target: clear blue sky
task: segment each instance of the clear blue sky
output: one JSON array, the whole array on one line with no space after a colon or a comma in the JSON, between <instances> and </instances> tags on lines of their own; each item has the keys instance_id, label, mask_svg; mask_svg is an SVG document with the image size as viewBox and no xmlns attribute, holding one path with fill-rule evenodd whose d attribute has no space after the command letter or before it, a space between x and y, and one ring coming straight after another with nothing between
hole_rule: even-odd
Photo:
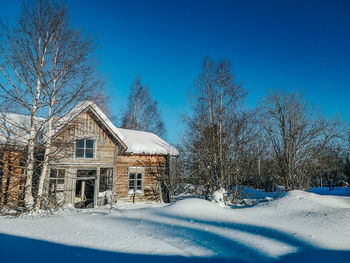
<instances>
[{"instance_id":1,"label":"clear blue sky","mask_svg":"<svg viewBox=\"0 0 350 263\"><path fill-rule=\"evenodd\" d=\"M244 88L249 92L246 102L247 107L253 107L266 93L268 89L277 89L282 88L288 91L301 91L308 101L318 106L328 115L339 113L345 120L350 121L350 0L288 1L265 1L261 0L251 1L199 1L181 0L97 1L77 0L63 2L67 4L72 23L76 26L100 36L98 55L101 65L101 70L110 77L110 85L112 96L111 106L115 116L118 117L121 106L125 104L131 82L137 74L141 75L144 83L149 86L153 96L158 100L167 129L167 139L173 142L177 140L177 133L183 127L180 116L186 109L187 92L200 72L203 58L208 55L216 59L230 58L237 82L244 83ZM17 15L21 1L0 0L0 18L11 19Z\"/></svg>"}]
</instances>

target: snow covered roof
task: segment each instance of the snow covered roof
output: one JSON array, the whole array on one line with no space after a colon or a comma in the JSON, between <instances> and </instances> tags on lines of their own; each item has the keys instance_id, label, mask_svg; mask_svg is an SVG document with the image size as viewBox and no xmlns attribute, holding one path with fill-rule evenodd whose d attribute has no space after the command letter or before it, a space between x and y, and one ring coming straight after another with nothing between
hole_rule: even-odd
<instances>
[{"instance_id":1,"label":"snow covered roof","mask_svg":"<svg viewBox=\"0 0 350 263\"><path fill-rule=\"evenodd\" d=\"M85 101L77 105L72 111L71 111L73 115L77 115L88 108L92 108L93 110L111 131L123 142L127 149L127 153L138 154L144 154L167 155L171 155L176 156L180 153L171 145L165 141L155 134L149 132L139 131L127 129L117 128L101 110L96 104L90 101Z\"/></svg>"},{"instance_id":2,"label":"snow covered roof","mask_svg":"<svg viewBox=\"0 0 350 263\"><path fill-rule=\"evenodd\" d=\"M136 154L172 155L178 155L178 151L172 146L156 135L152 133L125 129L117 128L101 110L96 104L90 101L83 101L74 107L54 124L55 131L58 132L67 123L71 121L83 112L91 109L114 135L125 145L127 153ZM25 144L28 139L28 132L30 125L30 116L10 113L0 113L2 115L0 119L0 143ZM45 123L45 118L37 118L39 122Z\"/></svg>"},{"instance_id":3,"label":"snow covered roof","mask_svg":"<svg viewBox=\"0 0 350 263\"><path fill-rule=\"evenodd\" d=\"M118 128L118 129L124 137L124 141L127 146L127 152L135 153L140 154L158 154L171 155L175 155L175 156L179 154L177 150L172 146L156 135L152 133L127 129Z\"/></svg>"},{"instance_id":4,"label":"snow covered roof","mask_svg":"<svg viewBox=\"0 0 350 263\"><path fill-rule=\"evenodd\" d=\"M17 113L0 112L0 144L22 145L26 145L29 137L29 133L31 118L29 115L15 114ZM42 130L41 124L44 124L45 120L44 118L37 117L36 119L38 127Z\"/></svg>"},{"instance_id":5,"label":"snow covered roof","mask_svg":"<svg viewBox=\"0 0 350 263\"><path fill-rule=\"evenodd\" d=\"M90 101L86 102L85 102L87 106L86 107L90 106L100 118L105 124L106 126L110 128L113 133L127 146L126 141L126 140L123 135L119 130L109 119L98 106L94 103ZM84 105L81 106L84 107Z\"/></svg>"}]
</instances>

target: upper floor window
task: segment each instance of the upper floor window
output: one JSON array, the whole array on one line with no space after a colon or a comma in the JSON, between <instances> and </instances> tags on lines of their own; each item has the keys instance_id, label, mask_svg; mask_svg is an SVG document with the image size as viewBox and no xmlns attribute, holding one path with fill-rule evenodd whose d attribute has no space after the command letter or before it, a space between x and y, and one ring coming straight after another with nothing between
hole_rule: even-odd
<instances>
[{"instance_id":1,"label":"upper floor window","mask_svg":"<svg viewBox=\"0 0 350 263\"><path fill-rule=\"evenodd\" d=\"M94 140L88 139L80 139L76 140L76 152L75 156L79 158L94 158Z\"/></svg>"}]
</instances>

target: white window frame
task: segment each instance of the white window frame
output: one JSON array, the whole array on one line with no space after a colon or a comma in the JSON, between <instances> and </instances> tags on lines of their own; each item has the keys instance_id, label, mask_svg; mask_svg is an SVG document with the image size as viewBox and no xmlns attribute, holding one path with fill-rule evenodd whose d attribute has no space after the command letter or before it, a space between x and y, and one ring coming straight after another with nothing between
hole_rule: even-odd
<instances>
[{"instance_id":1,"label":"white window frame","mask_svg":"<svg viewBox=\"0 0 350 263\"><path fill-rule=\"evenodd\" d=\"M128 175L127 179L128 187L128 195L140 194L144 194L144 180L145 168L143 167L130 167L128 170ZM130 174L135 174L134 183L134 189L130 188ZM140 174L141 174L141 190L138 190L136 189L137 185L137 180L138 182L137 175Z\"/></svg>"}]
</instances>

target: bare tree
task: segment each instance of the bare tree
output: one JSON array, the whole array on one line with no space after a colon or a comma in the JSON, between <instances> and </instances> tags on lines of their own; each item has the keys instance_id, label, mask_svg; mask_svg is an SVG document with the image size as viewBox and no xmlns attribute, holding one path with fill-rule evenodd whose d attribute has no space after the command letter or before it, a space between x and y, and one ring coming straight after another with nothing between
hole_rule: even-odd
<instances>
[{"instance_id":1,"label":"bare tree","mask_svg":"<svg viewBox=\"0 0 350 263\"><path fill-rule=\"evenodd\" d=\"M169 198L170 198L183 193L190 194L194 194L193 182L192 182L191 178L187 172L188 170L188 163L186 157L186 151L182 144L177 144L175 148L179 151L179 155L175 158L170 156L169 163L170 167L167 175L165 179L165 183L169 193Z\"/></svg>"},{"instance_id":2,"label":"bare tree","mask_svg":"<svg viewBox=\"0 0 350 263\"><path fill-rule=\"evenodd\" d=\"M34 208L36 212L40 207L43 191L44 182L48 175L48 170L50 158L52 159L52 142L55 130L60 130L65 123L61 123L58 119L66 118L66 113L80 102L87 99L96 100L103 97L102 91L104 80L97 72L93 57L94 39L89 36L84 36L77 30L71 29L68 23L68 19L65 7L61 5L57 6L47 2L43 2L44 8L44 13L49 15L54 12L54 9L62 9L60 18L50 46L50 60L46 61L46 69L44 81L45 85L44 92L44 100L47 112L47 130L46 134L44 158L38 188L38 193Z\"/></svg>"},{"instance_id":3,"label":"bare tree","mask_svg":"<svg viewBox=\"0 0 350 263\"><path fill-rule=\"evenodd\" d=\"M38 0L24 2L22 12L18 20L18 24L11 28L2 25L5 41L0 44L1 58L5 63L0 65L0 69L7 82L0 85L3 92L2 99L10 104L15 105L16 109L25 114L29 113L31 117L31 124L27 132L29 136L27 145L28 153L26 168L26 180L25 201L28 207L32 194L32 181L36 163L40 165L41 173L39 180L34 210L37 212L41 204L45 181L48 177L49 163L55 154L52 149L52 140L55 133L67 120L66 114L78 103L87 99L93 100L103 97L101 92L104 82L97 72L92 54L95 40L91 37L71 28L68 20L66 7L55 1ZM41 148L43 152L41 160L35 160L35 150L44 142ZM37 118L38 114L45 118ZM37 140L41 136L41 141Z\"/></svg>"},{"instance_id":4,"label":"bare tree","mask_svg":"<svg viewBox=\"0 0 350 263\"><path fill-rule=\"evenodd\" d=\"M348 184L350 185L350 129L347 133L346 138L347 136L346 141L343 154L344 174L346 176ZM349 125L348 123L348 128L349 130Z\"/></svg>"},{"instance_id":5,"label":"bare tree","mask_svg":"<svg viewBox=\"0 0 350 263\"><path fill-rule=\"evenodd\" d=\"M152 97L148 87L142 84L140 76L137 76L131 85L129 94L128 99L128 103L126 109L122 115L121 123L122 128L132 129L137 130L151 132L156 134L161 137L165 135L165 126L162 120L161 113L158 107L158 102L152 99Z\"/></svg>"},{"instance_id":6,"label":"bare tree","mask_svg":"<svg viewBox=\"0 0 350 263\"><path fill-rule=\"evenodd\" d=\"M38 20L32 21L33 15L32 11L37 10L41 13L40 2L34 3L26 2L23 6L22 14L17 21L16 25L10 28L2 23L2 40L0 45L1 57L1 61L0 70L5 81L0 84L2 91L2 99L9 104L13 103L20 106L27 113L31 116L31 122L28 131L28 152L26 168L25 202L28 207L32 196L32 180L35 167L35 157L34 151L39 129L39 125L37 117L42 107L42 98L44 86L42 80L44 75L45 63L48 53L48 49L56 29L58 20L55 17L61 17L60 10ZM33 8L28 7L32 4Z\"/></svg>"},{"instance_id":7,"label":"bare tree","mask_svg":"<svg viewBox=\"0 0 350 263\"><path fill-rule=\"evenodd\" d=\"M277 92L272 92L262 101L262 120L264 129L272 150L275 168L277 173L287 190L294 189L303 189L309 187L311 178L315 175L315 164L320 153L336 140L340 135L339 129L340 123L337 119L333 120L326 118L308 105L299 94L293 93L290 94L279 91Z\"/></svg>"},{"instance_id":8,"label":"bare tree","mask_svg":"<svg viewBox=\"0 0 350 263\"><path fill-rule=\"evenodd\" d=\"M235 165L237 165L238 155L238 144L242 138L244 118L238 107L245 93L241 87L235 83L230 68L230 63L226 60L215 62L209 58L205 58L203 65L203 69L195 84L195 95L190 97L193 115L184 117L187 125L187 130L183 140L183 144L186 150L186 157L188 164L188 172L202 190L207 199L211 192L221 187L229 187L234 176Z\"/></svg>"},{"instance_id":9,"label":"bare tree","mask_svg":"<svg viewBox=\"0 0 350 263\"><path fill-rule=\"evenodd\" d=\"M343 136L327 147L325 147L318 157L317 168L317 174L312 182L314 186L322 186L326 184L329 188L330 191L334 189L335 186L341 186L341 183L345 185L349 183L349 179L350 149L350 139L349 135L345 133Z\"/></svg>"}]
</instances>

